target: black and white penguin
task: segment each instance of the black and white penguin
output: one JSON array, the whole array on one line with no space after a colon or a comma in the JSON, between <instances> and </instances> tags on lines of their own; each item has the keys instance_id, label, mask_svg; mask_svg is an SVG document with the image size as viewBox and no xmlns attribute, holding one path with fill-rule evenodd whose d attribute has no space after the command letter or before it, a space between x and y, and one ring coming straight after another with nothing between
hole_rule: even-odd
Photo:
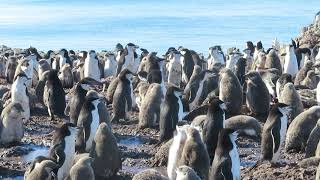
<instances>
[{"instance_id":1,"label":"black and white penguin","mask_svg":"<svg viewBox=\"0 0 320 180\"><path fill-rule=\"evenodd\" d=\"M287 105L282 103L278 103L274 105L273 106L270 111L267 119L263 127L261 146L262 154L262 159L271 161L271 163L277 163L279 159L280 154L280 150L282 149L284 145L287 128L288 122L288 114L291 108Z\"/></svg>"},{"instance_id":2,"label":"black and white penguin","mask_svg":"<svg viewBox=\"0 0 320 180\"><path fill-rule=\"evenodd\" d=\"M183 166L178 167L176 171L177 176L176 179L177 180L201 180L200 178L194 170L188 166L183 165Z\"/></svg>"},{"instance_id":3,"label":"black and white penguin","mask_svg":"<svg viewBox=\"0 0 320 180\"><path fill-rule=\"evenodd\" d=\"M184 146L185 143L187 138L186 131L190 126L188 125L181 126L183 127L176 126L176 132L172 142L170 146L168 155L167 172L169 179L175 179L176 177L176 169L179 165L179 163Z\"/></svg>"},{"instance_id":4,"label":"black and white penguin","mask_svg":"<svg viewBox=\"0 0 320 180\"><path fill-rule=\"evenodd\" d=\"M222 54L221 50L220 52L217 46L213 46L215 47L210 47L209 50L209 56L207 62L208 63L207 68L210 70L212 70L215 65L218 64L224 65L225 64L223 52Z\"/></svg>"},{"instance_id":5,"label":"black and white penguin","mask_svg":"<svg viewBox=\"0 0 320 180\"><path fill-rule=\"evenodd\" d=\"M26 180L30 180L49 179L55 179L57 178L57 174L56 174L59 167L59 165L52 159L42 156L37 156L32 162L27 169L24 175L24 179Z\"/></svg>"},{"instance_id":6,"label":"black and white penguin","mask_svg":"<svg viewBox=\"0 0 320 180\"><path fill-rule=\"evenodd\" d=\"M168 83L174 84L175 85L179 87L181 87L180 86L182 79L182 66L180 62L181 56L181 54L177 51L171 51L170 53L169 51L168 58L169 62L167 62L166 67L166 68L168 72Z\"/></svg>"},{"instance_id":7,"label":"black and white penguin","mask_svg":"<svg viewBox=\"0 0 320 180\"><path fill-rule=\"evenodd\" d=\"M65 49L61 49L59 52L59 64L53 63L53 65L52 69L60 70L63 66L63 65L67 63L70 64L71 68L72 67L72 63L70 59L68 51Z\"/></svg>"},{"instance_id":8,"label":"black and white penguin","mask_svg":"<svg viewBox=\"0 0 320 180\"><path fill-rule=\"evenodd\" d=\"M28 80L27 80L26 84L28 89L31 89L32 84L32 80L34 72L33 63L31 63L31 60L24 58L26 59L23 59L19 61L18 60L18 65L15 72L14 79L20 74L23 73L25 74Z\"/></svg>"},{"instance_id":9,"label":"black and white penguin","mask_svg":"<svg viewBox=\"0 0 320 180\"><path fill-rule=\"evenodd\" d=\"M284 73L279 77L279 78L276 83L276 92L278 99L281 95L281 91L282 92L285 85L286 84L289 82L292 82L293 84L292 80L292 76L290 74Z\"/></svg>"},{"instance_id":10,"label":"black and white penguin","mask_svg":"<svg viewBox=\"0 0 320 180\"><path fill-rule=\"evenodd\" d=\"M48 112L52 120L54 120L55 115L61 118L64 117L64 111L66 106L65 93L62 85L60 80L59 79L57 73L59 73L55 70L50 70L46 84L44 88L44 91L43 100L48 110Z\"/></svg>"},{"instance_id":11,"label":"black and white penguin","mask_svg":"<svg viewBox=\"0 0 320 180\"><path fill-rule=\"evenodd\" d=\"M125 119L124 120L128 118L127 114L130 110L131 112L132 104L132 95L131 95L133 92L131 80L132 76L132 72L127 69L124 69L119 75L119 81L117 84L113 97L112 105L113 109L113 113L112 122L117 122L121 119Z\"/></svg>"},{"instance_id":12,"label":"black and white penguin","mask_svg":"<svg viewBox=\"0 0 320 180\"><path fill-rule=\"evenodd\" d=\"M45 59L41 59L40 61L39 59L39 64L38 75L38 79L41 79L42 74L45 72L50 70L51 68L51 67L47 62Z\"/></svg>"},{"instance_id":13,"label":"black and white penguin","mask_svg":"<svg viewBox=\"0 0 320 180\"><path fill-rule=\"evenodd\" d=\"M122 167L120 153L119 149L117 145L117 141L110 128L105 122L104 122L100 124L93 141L92 148L90 152L90 157L92 157L93 158L92 167L94 171L97 180L98 179L108 179L115 175Z\"/></svg>"},{"instance_id":14,"label":"black and white penguin","mask_svg":"<svg viewBox=\"0 0 320 180\"><path fill-rule=\"evenodd\" d=\"M320 106L314 106L298 115L291 123L287 131L285 144L285 148L286 152L295 152L304 151L305 148L307 144L307 141L311 132L316 125L318 120L320 117Z\"/></svg>"},{"instance_id":15,"label":"black and white penguin","mask_svg":"<svg viewBox=\"0 0 320 180\"><path fill-rule=\"evenodd\" d=\"M250 49L246 48L248 49L245 49L243 50L244 56L242 57L246 59L246 73L251 70L252 70L253 60L252 54Z\"/></svg>"},{"instance_id":16,"label":"black and white penguin","mask_svg":"<svg viewBox=\"0 0 320 180\"><path fill-rule=\"evenodd\" d=\"M160 114L160 142L166 141L172 138L178 121L181 121L183 117L183 108L182 103L180 98L181 94L181 90L177 87L173 86L169 86L167 90L165 95L164 100L161 105Z\"/></svg>"},{"instance_id":17,"label":"black and white penguin","mask_svg":"<svg viewBox=\"0 0 320 180\"><path fill-rule=\"evenodd\" d=\"M85 97L87 93L90 89L94 89L93 85L99 85L100 83L90 78L85 78L83 79L75 85L73 92L73 94L70 98L70 100L66 108L66 115L69 115L70 117L70 122L76 125L78 120L79 115L83 104L85 100Z\"/></svg>"},{"instance_id":18,"label":"black and white penguin","mask_svg":"<svg viewBox=\"0 0 320 180\"><path fill-rule=\"evenodd\" d=\"M283 73L285 73L289 74L293 77L295 77L298 72L298 65L297 58L295 54L294 47L293 45L290 45L286 47L286 51L285 60L283 67Z\"/></svg>"},{"instance_id":19,"label":"black and white penguin","mask_svg":"<svg viewBox=\"0 0 320 180\"><path fill-rule=\"evenodd\" d=\"M15 57L9 57L9 58L6 64L5 76L7 81L7 83L12 84L14 79L14 75L18 64L17 62L17 58Z\"/></svg>"},{"instance_id":20,"label":"black and white penguin","mask_svg":"<svg viewBox=\"0 0 320 180\"><path fill-rule=\"evenodd\" d=\"M209 105L207 113L205 123L204 121L203 134L203 140L207 148L209 156L211 160L211 162L214 158L214 156L215 150L217 146L218 137L220 130L224 128L225 126L225 112L224 110L226 107L223 101L220 100L216 97L209 99Z\"/></svg>"},{"instance_id":21,"label":"black and white penguin","mask_svg":"<svg viewBox=\"0 0 320 180\"><path fill-rule=\"evenodd\" d=\"M55 130L53 138L51 145L51 147L49 150L49 157L53 159L59 164L60 168L58 169L57 176L58 179L63 179L67 177L71 168L73 164L75 152L75 145L76 135L78 132L78 128L76 128L74 124L70 123L64 123L64 124Z\"/></svg>"},{"instance_id":22,"label":"black and white penguin","mask_svg":"<svg viewBox=\"0 0 320 180\"><path fill-rule=\"evenodd\" d=\"M191 75L192 75L194 66L194 62L190 50L186 49L187 48L183 48L180 50L181 56L180 62L182 66L182 82L186 84L187 84L190 79Z\"/></svg>"},{"instance_id":23,"label":"black and white penguin","mask_svg":"<svg viewBox=\"0 0 320 180\"><path fill-rule=\"evenodd\" d=\"M200 132L195 128L191 126L187 128L186 133L187 138L184 144L179 163L179 166L185 165L188 166L193 169L198 175L201 179L208 179L209 170L210 166L210 160L206 147L201 138Z\"/></svg>"},{"instance_id":24,"label":"black and white penguin","mask_svg":"<svg viewBox=\"0 0 320 180\"><path fill-rule=\"evenodd\" d=\"M100 75L101 77L99 66L99 61L95 51L94 50L90 50L87 57L85 60L84 65L84 77L89 77L97 81L100 81Z\"/></svg>"},{"instance_id":25,"label":"black and white penguin","mask_svg":"<svg viewBox=\"0 0 320 180\"><path fill-rule=\"evenodd\" d=\"M6 144L14 142L20 142L24 135L24 127L23 122L24 118L23 113L24 111L20 103L11 103L5 107L1 113L0 120L0 144Z\"/></svg>"},{"instance_id":26,"label":"black and white penguin","mask_svg":"<svg viewBox=\"0 0 320 180\"><path fill-rule=\"evenodd\" d=\"M220 73L219 96L219 99L225 103L226 109L225 111L230 115L238 115L240 112L242 105L242 95L243 97L242 87L240 83L238 78L235 75L230 69L224 68Z\"/></svg>"},{"instance_id":27,"label":"black and white penguin","mask_svg":"<svg viewBox=\"0 0 320 180\"><path fill-rule=\"evenodd\" d=\"M132 43L128 43L123 51L121 51L118 62L118 67L117 74L118 74L125 69L127 69L134 73L136 73L138 69L140 62L138 55L136 52L136 48L137 49L140 47Z\"/></svg>"},{"instance_id":28,"label":"black and white penguin","mask_svg":"<svg viewBox=\"0 0 320 180\"><path fill-rule=\"evenodd\" d=\"M29 95L27 85L29 78L22 72L15 77L14 82L12 85L11 90L11 102L14 103L18 103L22 106L23 110L23 116L26 122L30 117L30 112Z\"/></svg>"},{"instance_id":29,"label":"black and white penguin","mask_svg":"<svg viewBox=\"0 0 320 180\"><path fill-rule=\"evenodd\" d=\"M52 69L53 66L52 65L54 61L55 55L55 53L51 50L47 51L47 52L44 57L44 58L50 66Z\"/></svg>"},{"instance_id":30,"label":"black and white penguin","mask_svg":"<svg viewBox=\"0 0 320 180\"><path fill-rule=\"evenodd\" d=\"M95 178L94 172L92 167L91 164L93 160L91 157L82 157L74 164L70 170L69 180L94 180Z\"/></svg>"},{"instance_id":31,"label":"black and white penguin","mask_svg":"<svg viewBox=\"0 0 320 180\"><path fill-rule=\"evenodd\" d=\"M308 48L300 48L300 43L297 39L297 42L292 39L291 38L292 42L292 46L293 44L295 54L297 59L298 67L299 69L304 66L304 65L306 61L311 55L311 50Z\"/></svg>"},{"instance_id":32,"label":"black and white penguin","mask_svg":"<svg viewBox=\"0 0 320 180\"><path fill-rule=\"evenodd\" d=\"M267 115L269 111L270 103L270 97L268 89L262 79L259 73L255 71L250 71L250 72L246 74L247 84L246 100L247 106L253 114L258 115Z\"/></svg>"},{"instance_id":33,"label":"black and white penguin","mask_svg":"<svg viewBox=\"0 0 320 180\"><path fill-rule=\"evenodd\" d=\"M235 50L229 53L228 55L229 59L227 59L226 64L226 68L228 68L232 70L234 73L235 71L236 65L239 60L243 55L239 52L239 49L235 49Z\"/></svg>"},{"instance_id":34,"label":"black and white penguin","mask_svg":"<svg viewBox=\"0 0 320 180\"><path fill-rule=\"evenodd\" d=\"M105 105L100 99L99 95L96 91L92 90L91 90L89 91L88 91L84 102L79 115L77 123L77 127L81 127L82 128L81 132L83 132L77 135L76 146L76 151L79 152L89 152L92 146L92 142L93 140L100 123L105 122L109 125L110 125L110 118L109 114Z\"/></svg>"},{"instance_id":35,"label":"black and white penguin","mask_svg":"<svg viewBox=\"0 0 320 180\"><path fill-rule=\"evenodd\" d=\"M239 154L237 150L237 146L235 142L237 138L237 134L234 130L230 129L222 129L219 134L217 145L217 146L209 177L210 180L223 179L228 179L239 180L241 179L240 172L240 161Z\"/></svg>"},{"instance_id":36,"label":"black and white penguin","mask_svg":"<svg viewBox=\"0 0 320 180\"><path fill-rule=\"evenodd\" d=\"M104 59L105 63L104 68L104 76L107 77L112 77L116 75L117 62L115 58L115 55L112 53L106 53Z\"/></svg>"}]
</instances>

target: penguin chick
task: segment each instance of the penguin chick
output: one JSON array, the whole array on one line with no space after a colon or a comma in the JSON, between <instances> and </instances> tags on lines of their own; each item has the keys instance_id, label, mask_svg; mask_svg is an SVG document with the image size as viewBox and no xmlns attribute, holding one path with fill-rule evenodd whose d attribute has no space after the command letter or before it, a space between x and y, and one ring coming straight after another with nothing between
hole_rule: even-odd
<instances>
[{"instance_id":1,"label":"penguin chick","mask_svg":"<svg viewBox=\"0 0 320 180\"><path fill-rule=\"evenodd\" d=\"M27 180L37 180L41 179L52 180L57 179L56 174L57 170L59 167L59 165L51 159L46 157L40 156L39 156L35 158L26 171L24 175L24 179Z\"/></svg>"},{"instance_id":2,"label":"penguin chick","mask_svg":"<svg viewBox=\"0 0 320 180\"><path fill-rule=\"evenodd\" d=\"M176 179L177 180L201 180L200 178L195 171L191 168L187 166L183 165L183 166L178 167L176 171L177 176Z\"/></svg>"},{"instance_id":3,"label":"penguin chick","mask_svg":"<svg viewBox=\"0 0 320 180\"><path fill-rule=\"evenodd\" d=\"M308 71L307 76L305 78L301 83L301 85L305 86L312 90L316 88L317 86L317 78L315 72L313 70L309 70L311 71Z\"/></svg>"},{"instance_id":4,"label":"penguin chick","mask_svg":"<svg viewBox=\"0 0 320 180\"><path fill-rule=\"evenodd\" d=\"M161 174L161 173L154 169L147 169L145 170L144 170L134 175L134 176L132 180L152 180L150 179L155 180L167 180L169 179Z\"/></svg>"},{"instance_id":5,"label":"penguin chick","mask_svg":"<svg viewBox=\"0 0 320 180\"><path fill-rule=\"evenodd\" d=\"M66 65L65 63L61 69L60 68L59 78L61 82L63 87L65 88L69 88L69 89L73 87L73 77L72 70L70 64L66 63Z\"/></svg>"},{"instance_id":6,"label":"penguin chick","mask_svg":"<svg viewBox=\"0 0 320 180\"><path fill-rule=\"evenodd\" d=\"M84 157L80 159L75 163L70 170L70 180L94 180L95 178L94 172L91 166L92 161L93 161L91 157Z\"/></svg>"}]
</instances>

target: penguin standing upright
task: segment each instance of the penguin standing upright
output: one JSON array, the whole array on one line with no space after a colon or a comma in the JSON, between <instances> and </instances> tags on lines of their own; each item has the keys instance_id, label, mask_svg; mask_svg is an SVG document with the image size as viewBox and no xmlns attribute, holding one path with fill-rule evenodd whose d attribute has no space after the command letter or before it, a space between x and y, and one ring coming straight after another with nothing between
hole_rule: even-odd
<instances>
[{"instance_id":1,"label":"penguin standing upright","mask_svg":"<svg viewBox=\"0 0 320 180\"><path fill-rule=\"evenodd\" d=\"M247 64L246 61L248 61L244 58L240 58L236 64L235 67L235 71L234 73L237 77L239 81L241 86L243 86L243 85L245 82L245 77Z\"/></svg>"},{"instance_id":2,"label":"penguin standing upright","mask_svg":"<svg viewBox=\"0 0 320 180\"><path fill-rule=\"evenodd\" d=\"M220 130L224 128L225 120L225 111L224 113L225 106L224 102L215 97L210 99L209 100L209 105L206 117L203 128L203 140L207 148L209 156L212 162L213 158L214 160L214 156L215 150L217 145L218 137Z\"/></svg>"},{"instance_id":3,"label":"penguin standing upright","mask_svg":"<svg viewBox=\"0 0 320 180\"><path fill-rule=\"evenodd\" d=\"M128 43L123 51L122 50L119 56L118 65L117 75L118 74L125 69L127 69L132 72L135 73L137 72L140 62L139 57L138 59L138 54L136 53L136 49L139 48L138 46L132 43Z\"/></svg>"},{"instance_id":4,"label":"penguin standing upright","mask_svg":"<svg viewBox=\"0 0 320 180\"><path fill-rule=\"evenodd\" d=\"M276 163L278 160L280 155L280 151L282 148L284 144L287 129L289 108L286 104L280 103L278 103L273 106L270 111L267 119L265 124L264 125L262 135L261 147L262 151L262 159L271 161L272 163Z\"/></svg>"},{"instance_id":5,"label":"penguin standing upright","mask_svg":"<svg viewBox=\"0 0 320 180\"><path fill-rule=\"evenodd\" d=\"M141 108L139 114L139 128L142 128L153 127L159 122L160 118L160 107L162 99L162 92L160 84L156 83L152 83L149 87L145 96L141 104Z\"/></svg>"},{"instance_id":6,"label":"penguin standing upright","mask_svg":"<svg viewBox=\"0 0 320 180\"><path fill-rule=\"evenodd\" d=\"M132 82L131 84L132 73L128 69L124 69L119 75L119 81L113 96L112 106L113 108L113 113L112 122L117 122L121 119L125 119L128 118L127 112L131 111L132 105L132 98L131 94L133 90L132 89Z\"/></svg>"},{"instance_id":7,"label":"penguin standing upright","mask_svg":"<svg viewBox=\"0 0 320 180\"><path fill-rule=\"evenodd\" d=\"M8 61L6 65L5 78L6 76L7 83L8 83L12 84L14 79L14 75L18 64L17 61L16 57L9 57Z\"/></svg>"},{"instance_id":8,"label":"penguin standing upright","mask_svg":"<svg viewBox=\"0 0 320 180\"><path fill-rule=\"evenodd\" d=\"M179 166L184 165L191 167L198 174L201 179L203 179L207 180L208 178L209 169L210 165L210 158L209 158L207 150L201 138L200 132L195 128L191 126L190 126L186 131L187 138L182 150L181 157L179 162Z\"/></svg>"},{"instance_id":9,"label":"penguin standing upright","mask_svg":"<svg viewBox=\"0 0 320 180\"><path fill-rule=\"evenodd\" d=\"M49 50L44 57L44 58L50 66L52 68L53 68L52 63L53 65L55 54L52 50Z\"/></svg>"},{"instance_id":10,"label":"penguin standing upright","mask_svg":"<svg viewBox=\"0 0 320 180\"><path fill-rule=\"evenodd\" d=\"M227 68L221 71L220 72L221 76L219 77L221 78L219 88L219 99L225 103L226 107L226 112L231 115L238 115L240 112L242 104L242 94L243 96L242 88L238 79L235 75L231 70Z\"/></svg>"},{"instance_id":11,"label":"penguin standing upright","mask_svg":"<svg viewBox=\"0 0 320 180\"><path fill-rule=\"evenodd\" d=\"M10 103L9 105L4 108L1 114L0 119L0 144L5 144L15 142L20 142L24 135L24 131L23 118L24 120L23 113L24 111L20 103Z\"/></svg>"},{"instance_id":12,"label":"penguin standing upright","mask_svg":"<svg viewBox=\"0 0 320 180\"><path fill-rule=\"evenodd\" d=\"M17 67L15 72L14 79L20 74L23 73L26 75L27 79L26 85L29 91L30 88L31 90L32 83L33 73L34 71L33 66L29 59L24 59L20 60Z\"/></svg>"},{"instance_id":13,"label":"penguin standing upright","mask_svg":"<svg viewBox=\"0 0 320 180\"><path fill-rule=\"evenodd\" d=\"M285 85L290 82L292 82L292 76L290 74L284 73L279 77L279 78L276 83L276 93L278 98L281 97L281 94Z\"/></svg>"},{"instance_id":14,"label":"penguin standing upright","mask_svg":"<svg viewBox=\"0 0 320 180\"><path fill-rule=\"evenodd\" d=\"M270 97L268 89L262 79L259 73L255 71L250 71L250 72L246 74L247 81L247 85L246 100L247 106L253 114L258 115L267 115L269 111L270 103Z\"/></svg>"},{"instance_id":15,"label":"penguin standing upright","mask_svg":"<svg viewBox=\"0 0 320 180\"><path fill-rule=\"evenodd\" d=\"M92 157L93 158L92 167L97 178L98 179L105 179L112 178L122 167L120 154L119 149L117 145L117 141L110 128L105 122L104 122L99 125L99 126L93 141L92 148L90 152L90 157Z\"/></svg>"},{"instance_id":16,"label":"penguin standing upright","mask_svg":"<svg viewBox=\"0 0 320 180\"><path fill-rule=\"evenodd\" d=\"M268 53L266 57L266 59L265 68L268 69L275 68L279 70L280 74L282 74L282 68L279 56L278 55L276 50L275 49L271 49Z\"/></svg>"},{"instance_id":17,"label":"penguin standing upright","mask_svg":"<svg viewBox=\"0 0 320 180\"><path fill-rule=\"evenodd\" d=\"M175 85L179 87L180 87L182 71L182 67L180 63L181 54L177 51L173 51L169 53L169 62L165 65L167 65L168 75L168 83L174 84Z\"/></svg>"},{"instance_id":18,"label":"penguin standing upright","mask_svg":"<svg viewBox=\"0 0 320 180\"><path fill-rule=\"evenodd\" d=\"M67 64L64 64L60 70L59 76L58 76L64 88L69 88L69 89L73 87L73 78L74 80L72 70L70 64L66 63Z\"/></svg>"},{"instance_id":19,"label":"penguin standing upright","mask_svg":"<svg viewBox=\"0 0 320 180\"><path fill-rule=\"evenodd\" d=\"M160 142L162 142L171 139L173 136L174 131L178 122L178 121L182 120L183 112L183 108L182 103L180 97L181 93L180 89L174 86L169 86L165 95L164 100L161 105L160 114Z\"/></svg>"},{"instance_id":20,"label":"penguin standing upright","mask_svg":"<svg viewBox=\"0 0 320 180\"><path fill-rule=\"evenodd\" d=\"M104 72L104 76L107 77L111 77L116 75L117 61L115 59L115 55L112 53L106 53L105 56L104 60L105 60Z\"/></svg>"},{"instance_id":21,"label":"penguin standing upright","mask_svg":"<svg viewBox=\"0 0 320 180\"><path fill-rule=\"evenodd\" d=\"M68 51L65 49L61 49L59 52L59 64L56 64L54 68L52 69L60 70L63 66L63 65L67 63L72 67L72 63L70 59Z\"/></svg>"},{"instance_id":22,"label":"penguin standing upright","mask_svg":"<svg viewBox=\"0 0 320 180\"><path fill-rule=\"evenodd\" d=\"M21 105L24 112L23 111L23 116L26 122L30 117L30 111L29 96L28 92L27 85L28 80L31 80L23 73L21 73L16 76L11 88L11 102L14 103L18 103Z\"/></svg>"},{"instance_id":23,"label":"penguin standing upright","mask_svg":"<svg viewBox=\"0 0 320 180\"><path fill-rule=\"evenodd\" d=\"M304 111L303 102L302 104L301 98L299 94L292 83L287 83L284 87L280 97L278 97L279 102L282 103L283 103L291 107L290 116L290 122L297 116Z\"/></svg>"},{"instance_id":24,"label":"penguin standing upright","mask_svg":"<svg viewBox=\"0 0 320 180\"><path fill-rule=\"evenodd\" d=\"M215 65L218 64L224 65L225 64L224 60L224 56L223 55L219 50L217 46L213 46L215 47L210 47L209 49L208 66L208 70L212 70Z\"/></svg>"},{"instance_id":25,"label":"penguin standing upright","mask_svg":"<svg viewBox=\"0 0 320 180\"><path fill-rule=\"evenodd\" d=\"M180 62L182 66L182 82L186 84L187 84L190 79L191 75L192 75L194 66L194 62L190 50L184 48L180 50L181 55Z\"/></svg>"},{"instance_id":26,"label":"penguin standing upright","mask_svg":"<svg viewBox=\"0 0 320 180\"><path fill-rule=\"evenodd\" d=\"M75 152L75 145L76 135L78 132L78 130L73 123L65 123L55 131L54 135L49 152L49 157L53 159L58 163L60 167L58 170L57 175L58 179L63 179L67 177L71 168L73 164Z\"/></svg>"},{"instance_id":27,"label":"penguin standing upright","mask_svg":"<svg viewBox=\"0 0 320 180\"><path fill-rule=\"evenodd\" d=\"M70 122L76 125L78 120L79 115L83 104L85 100L85 97L87 93L90 89L93 89L93 85L95 84L99 84L100 83L96 81L93 79L89 78L85 78L83 79L75 85L73 94L70 98L70 100L67 106L66 111L67 113L70 117Z\"/></svg>"},{"instance_id":28,"label":"penguin standing upright","mask_svg":"<svg viewBox=\"0 0 320 180\"><path fill-rule=\"evenodd\" d=\"M87 94L84 103L80 112L79 117L77 123L77 127L81 127L83 133L79 133L77 136L77 140L76 144L77 148L76 150L79 152L89 152L92 146L92 142L93 140L100 123L105 122L110 125L109 121L109 114L105 106L101 101L97 92L93 90L89 90Z\"/></svg>"},{"instance_id":29,"label":"penguin standing upright","mask_svg":"<svg viewBox=\"0 0 320 180\"><path fill-rule=\"evenodd\" d=\"M47 81L45 86L44 91L43 99L44 103L48 109L48 112L52 120L54 120L54 116L56 115L61 118L64 117L64 111L66 106L65 93L62 85L61 82L58 77L57 72L56 70L50 70Z\"/></svg>"},{"instance_id":30,"label":"penguin standing upright","mask_svg":"<svg viewBox=\"0 0 320 180\"><path fill-rule=\"evenodd\" d=\"M100 81L100 76L99 61L97 57L96 52L93 50L91 50L88 55L86 59L85 58L84 67L84 77L89 77L97 81Z\"/></svg>"},{"instance_id":31,"label":"penguin standing upright","mask_svg":"<svg viewBox=\"0 0 320 180\"><path fill-rule=\"evenodd\" d=\"M176 126L176 133L170 146L169 151L167 168L167 172L169 179L175 179L176 177L176 169L178 166L181 156L182 150L183 152L184 145L186 141L187 136L186 135L186 129L190 126L188 125L181 126L183 127Z\"/></svg>"},{"instance_id":32,"label":"penguin standing upright","mask_svg":"<svg viewBox=\"0 0 320 180\"><path fill-rule=\"evenodd\" d=\"M231 179L235 180L239 180L241 179L240 172L240 161L239 154L237 150L237 146L235 142L237 138L237 134L234 130L230 129L226 128L228 129L223 129L220 131L218 139L217 146L209 177L210 180Z\"/></svg>"},{"instance_id":33,"label":"penguin standing upright","mask_svg":"<svg viewBox=\"0 0 320 180\"><path fill-rule=\"evenodd\" d=\"M188 166L183 165L183 166L178 167L176 171L177 175L176 180L201 180L200 178L194 170Z\"/></svg>"},{"instance_id":34,"label":"penguin standing upright","mask_svg":"<svg viewBox=\"0 0 320 180\"><path fill-rule=\"evenodd\" d=\"M295 77L298 72L298 64L294 49L293 45L290 45L286 47L286 52L284 65L283 69L284 67L283 73L287 73L291 75L293 77Z\"/></svg>"},{"instance_id":35,"label":"penguin standing upright","mask_svg":"<svg viewBox=\"0 0 320 180\"><path fill-rule=\"evenodd\" d=\"M309 70L311 71L308 71L307 75L303 81L302 80L301 85L305 86L312 90L316 88L317 86L317 78L316 74L313 70Z\"/></svg>"}]
</instances>

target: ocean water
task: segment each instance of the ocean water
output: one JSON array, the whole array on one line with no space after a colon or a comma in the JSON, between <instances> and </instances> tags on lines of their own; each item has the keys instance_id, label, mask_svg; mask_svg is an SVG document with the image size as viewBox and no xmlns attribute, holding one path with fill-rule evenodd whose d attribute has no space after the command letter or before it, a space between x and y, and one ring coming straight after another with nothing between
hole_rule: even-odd
<instances>
[{"instance_id":1,"label":"ocean water","mask_svg":"<svg viewBox=\"0 0 320 180\"><path fill-rule=\"evenodd\" d=\"M254 1L236 0L227 1L223 0L160 0L156 1L148 0L110 0L106 1L92 0L88 1L66 0L0 0L0 43L13 47L27 48L31 45L43 50L66 48L70 49L87 50L91 49L100 50L112 50L117 42L124 44L131 42L149 50L164 53L168 47L172 46L176 47L181 45L206 54L209 46L221 45L224 49L235 46L243 49L246 41L250 40L254 42L261 40L266 47L270 46L274 38L278 38L279 42L287 43L299 34L302 27L312 23L314 16L320 9L320 0L281 0L258 0Z\"/></svg>"}]
</instances>

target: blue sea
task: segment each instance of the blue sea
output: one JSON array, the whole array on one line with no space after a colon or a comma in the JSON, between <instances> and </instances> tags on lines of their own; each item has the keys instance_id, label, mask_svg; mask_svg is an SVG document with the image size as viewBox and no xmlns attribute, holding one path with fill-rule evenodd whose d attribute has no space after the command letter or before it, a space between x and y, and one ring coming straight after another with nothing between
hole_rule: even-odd
<instances>
[{"instance_id":1,"label":"blue sea","mask_svg":"<svg viewBox=\"0 0 320 180\"><path fill-rule=\"evenodd\" d=\"M0 43L13 47L25 48L31 46L44 50L64 48L78 50L87 50L91 49L100 50L112 50L117 42L124 44L131 42L149 50L164 53L168 47L172 46L176 47L180 45L206 54L209 46L221 45L224 49L235 46L242 49L248 40L255 42L261 40L264 46L270 46L274 38L278 38L281 43L288 43L293 38L297 37L302 27L311 24L315 15L320 9L320 0L314 0L263 0L250 1L238 0L159 0L155 1L149 0L110 0L106 1L98 0L83 1L75 0L0 0Z\"/></svg>"}]
</instances>

